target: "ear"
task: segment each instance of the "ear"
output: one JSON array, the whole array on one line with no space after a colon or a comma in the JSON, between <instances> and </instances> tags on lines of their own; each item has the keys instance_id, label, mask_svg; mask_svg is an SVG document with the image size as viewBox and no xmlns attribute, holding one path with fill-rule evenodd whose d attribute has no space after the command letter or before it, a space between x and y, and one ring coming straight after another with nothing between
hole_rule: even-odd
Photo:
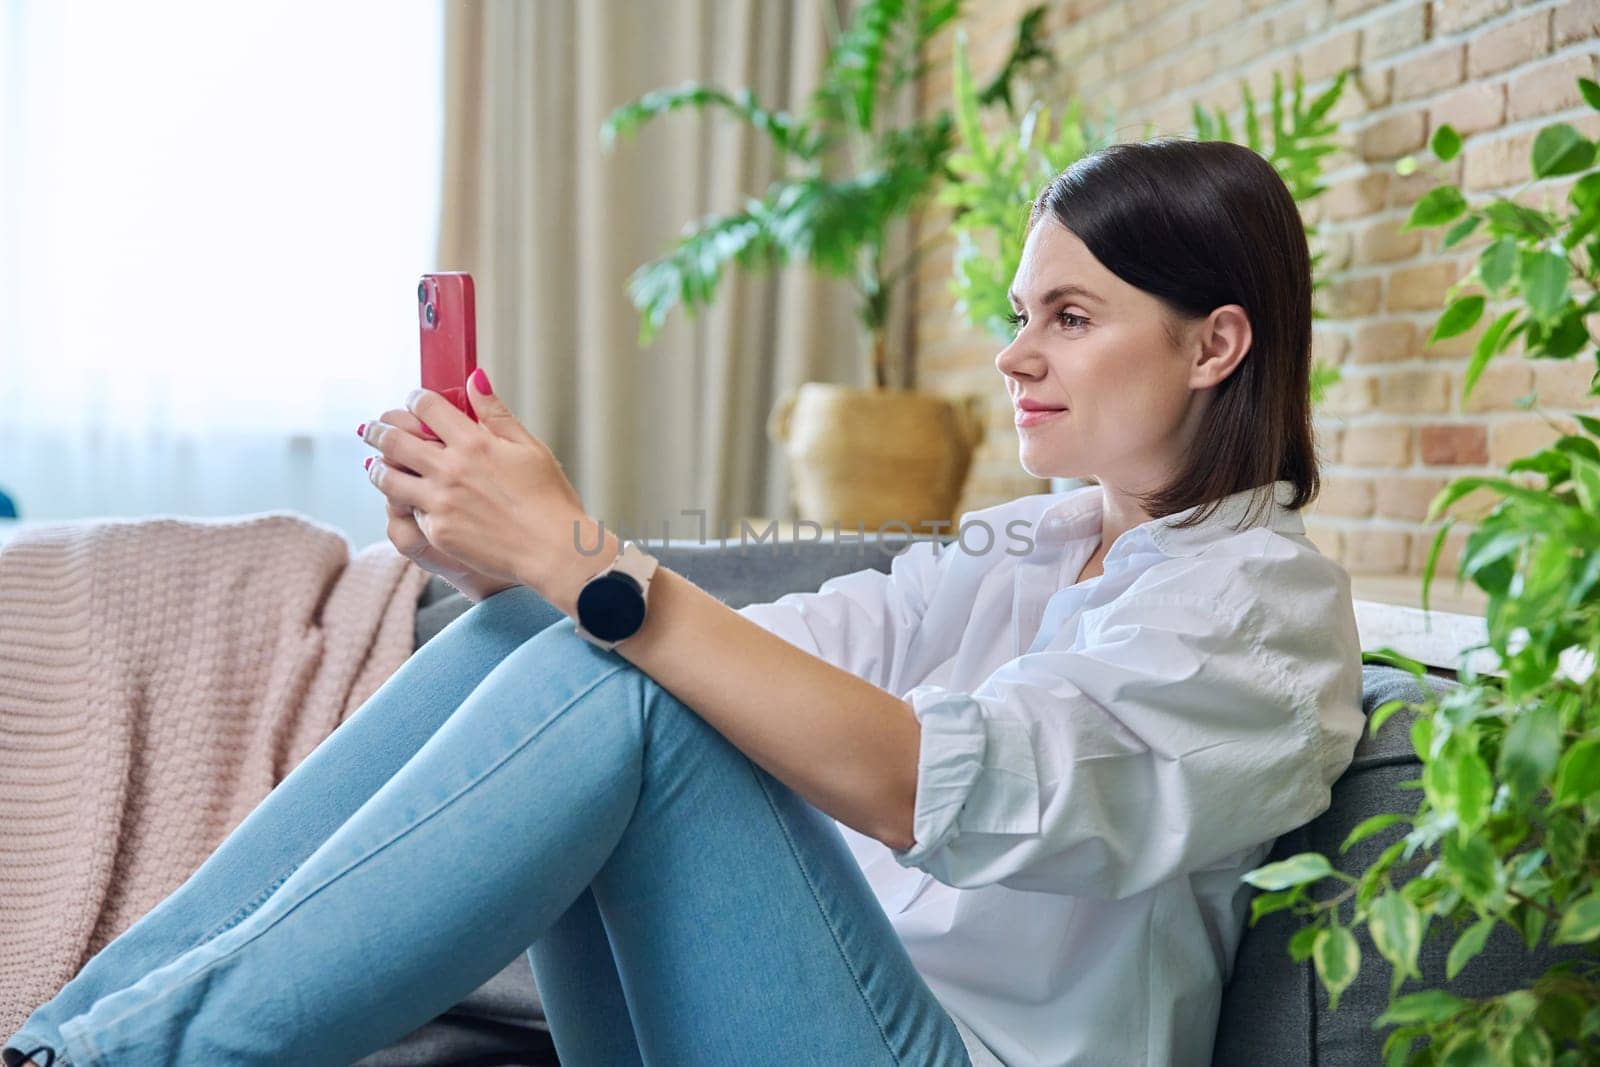
<instances>
[{"instance_id":1,"label":"ear","mask_svg":"<svg viewBox=\"0 0 1600 1067\"><path fill-rule=\"evenodd\" d=\"M1195 330L1194 341L1197 347L1189 383L1192 388L1201 389L1217 385L1233 372L1251 348L1252 330L1248 316L1240 304L1230 304L1217 307Z\"/></svg>"}]
</instances>

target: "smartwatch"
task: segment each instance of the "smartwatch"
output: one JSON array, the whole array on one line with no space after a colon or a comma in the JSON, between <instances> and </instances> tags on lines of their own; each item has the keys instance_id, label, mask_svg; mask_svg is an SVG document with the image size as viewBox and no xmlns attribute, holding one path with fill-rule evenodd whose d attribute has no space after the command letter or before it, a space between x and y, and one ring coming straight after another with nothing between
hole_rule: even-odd
<instances>
[{"instance_id":1,"label":"smartwatch","mask_svg":"<svg viewBox=\"0 0 1600 1067\"><path fill-rule=\"evenodd\" d=\"M576 632L597 647L608 651L640 629L645 617L649 583L659 561L634 542L625 540L617 556L610 565L589 579L579 593L576 604Z\"/></svg>"}]
</instances>

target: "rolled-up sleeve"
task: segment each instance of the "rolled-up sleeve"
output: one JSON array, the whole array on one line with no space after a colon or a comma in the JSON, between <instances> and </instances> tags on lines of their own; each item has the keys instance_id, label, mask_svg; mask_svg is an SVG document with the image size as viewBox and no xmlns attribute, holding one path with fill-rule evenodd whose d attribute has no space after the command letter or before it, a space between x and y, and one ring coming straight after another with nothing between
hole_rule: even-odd
<instances>
[{"instance_id":1,"label":"rolled-up sleeve","mask_svg":"<svg viewBox=\"0 0 1600 1067\"><path fill-rule=\"evenodd\" d=\"M1359 648L1313 631L1328 624L1286 602L1290 590L1264 594L1236 574L1187 592L1181 580L1142 594L1133 591L1082 616L1079 626L1055 644L1006 662L970 693L924 684L906 693L922 727L912 844L893 858L960 889L999 884L1015 889L1111 898L1135 895L1175 876L1237 862L1241 854L1305 822L1327 806L1330 782L1318 703L1331 697L1355 706L1331 712L1346 735L1351 715L1359 716Z\"/></svg>"},{"instance_id":2,"label":"rolled-up sleeve","mask_svg":"<svg viewBox=\"0 0 1600 1067\"><path fill-rule=\"evenodd\" d=\"M738 613L800 648L878 686L889 689L894 669L924 616L940 564L941 553L948 554L935 540L915 540L891 560L889 572L868 568L826 579L815 592L791 592L769 602L746 605Z\"/></svg>"}]
</instances>

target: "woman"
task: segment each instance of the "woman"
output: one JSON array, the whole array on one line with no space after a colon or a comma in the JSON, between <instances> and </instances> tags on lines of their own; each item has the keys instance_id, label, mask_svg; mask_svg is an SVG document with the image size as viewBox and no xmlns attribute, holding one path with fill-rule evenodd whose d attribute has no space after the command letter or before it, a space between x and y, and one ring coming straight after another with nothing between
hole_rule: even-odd
<instances>
[{"instance_id":1,"label":"woman","mask_svg":"<svg viewBox=\"0 0 1600 1067\"><path fill-rule=\"evenodd\" d=\"M1274 838L1322 812L1361 730L1359 650L1347 575L1306 540L1299 513L1319 486L1309 411L1310 284L1307 245L1294 201L1269 163L1232 143L1163 140L1117 145L1075 163L1037 197L1013 291L1016 337L995 359L1016 412L1021 463L1032 475L1092 475L1096 483L968 512L956 544L919 540L891 562L736 612L664 567L651 579L644 625L608 652L575 632L576 592L621 546L584 551L595 527L551 456L484 387L469 391L478 423L426 392L365 430L396 546L479 602L414 656L273 791L183 886L93 959L11 1042L57 1064L345 1063L392 1042L461 999L526 949L561 1058L568 1064L1205 1064L1249 893L1238 876L1263 860Z\"/></svg>"}]
</instances>

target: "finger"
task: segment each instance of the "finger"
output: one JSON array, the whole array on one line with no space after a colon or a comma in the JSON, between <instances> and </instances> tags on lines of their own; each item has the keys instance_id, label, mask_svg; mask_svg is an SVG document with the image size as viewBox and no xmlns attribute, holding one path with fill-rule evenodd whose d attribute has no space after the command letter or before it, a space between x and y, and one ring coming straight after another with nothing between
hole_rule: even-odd
<instances>
[{"instance_id":1,"label":"finger","mask_svg":"<svg viewBox=\"0 0 1600 1067\"><path fill-rule=\"evenodd\" d=\"M439 393L425 389L414 389L406 398L405 407L418 418L425 422L446 445L459 444L464 445L476 434L484 431L471 417L463 413Z\"/></svg>"},{"instance_id":2,"label":"finger","mask_svg":"<svg viewBox=\"0 0 1600 1067\"><path fill-rule=\"evenodd\" d=\"M394 468L384 459L376 458L368 465L367 473L369 480L393 503L424 511L429 511L427 483L420 477Z\"/></svg>"},{"instance_id":3,"label":"finger","mask_svg":"<svg viewBox=\"0 0 1600 1067\"><path fill-rule=\"evenodd\" d=\"M410 411L404 408L395 408L385 412L379 419L426 440L436 441L440 440L427 424Z\"/></svg>"},{"instance_id":4,"label":"finger","mask_svg":"<svg viewBox=\"0 0 1600 1067\"><path fill-rule=\"evenodd\" d=\"M436 473L445 448L443 443L424 439L383 420L379 420L367 425L363 437L391 467L417 475L430 476Z\"/></svg>"}]
</instances>

